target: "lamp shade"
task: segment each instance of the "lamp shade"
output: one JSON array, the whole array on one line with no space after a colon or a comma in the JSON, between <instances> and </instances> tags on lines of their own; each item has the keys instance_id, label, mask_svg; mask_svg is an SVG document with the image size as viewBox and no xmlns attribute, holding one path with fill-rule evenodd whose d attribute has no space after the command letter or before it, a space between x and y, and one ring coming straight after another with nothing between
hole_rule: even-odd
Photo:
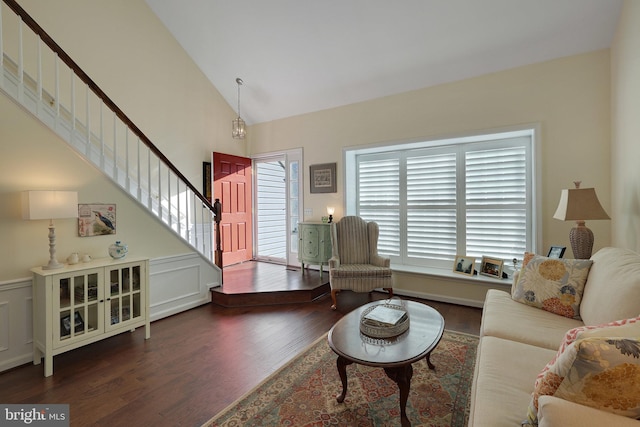
<instances>
[{"instance_id":1,"label":"lamp shade","mask_svg":"<svg viewBox=\"0 0 640 427\"><path fill-rule=\"evenodd\" d=\"M601 205L598 199L594 188L577 188L575 189L563 189L558 206L553 218L565 221L575 220L575 221L598 220L605 220L610 218Z\"/></svg>"},{"instance_id":2,"label":"lamp shade","mask_svg":"<svg viewBox=\"0 0 640 427\"><path fill-rule=\"evenodd\" d=\"M30 220L73 218L78 216L78 203L77 192L73 191L26 191L22 193L22 209L23 219Z\"/></svg>"}]
</instances>

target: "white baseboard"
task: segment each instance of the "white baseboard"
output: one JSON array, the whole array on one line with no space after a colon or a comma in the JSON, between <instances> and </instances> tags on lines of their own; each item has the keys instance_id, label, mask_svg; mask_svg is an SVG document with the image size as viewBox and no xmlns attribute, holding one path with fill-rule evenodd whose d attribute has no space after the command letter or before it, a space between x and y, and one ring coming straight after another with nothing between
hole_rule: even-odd
<instances>
[{"instance_id":1,"label":"white baseboard","mask_svg":"<svg viewBox=\"0 0 640 427\"><path fill-rule=\"evenodd\" d=\"M439 294L425 293L405 290L394 288L394 295L400 295L429 300L466 306L473 307L482 308L484 301L479 301L472 299L461 298L448 296Z\"/></svg>"}]
</instances>

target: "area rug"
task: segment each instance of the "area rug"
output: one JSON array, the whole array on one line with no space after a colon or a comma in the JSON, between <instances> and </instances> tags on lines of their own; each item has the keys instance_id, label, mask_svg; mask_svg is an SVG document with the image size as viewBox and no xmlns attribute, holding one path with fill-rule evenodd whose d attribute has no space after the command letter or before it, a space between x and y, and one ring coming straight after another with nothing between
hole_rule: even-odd
<instances>
[{"instance_id":1,"label":"area rug","mask_svg":"<svg viewBox=\"0 0 640 427\"><path fill-rule=\"evenodd\" d=\"M337 357L330 348L325 335L247 394L203 425L203 427L230 426L353 426L400 426L399 398L397 385L386 376L383 369L354 364L347 366L348 384L347 395L344 404L337 403L336 398L343 388L336 367ZM449 331L445 331L441 341L430 357L437 369L429 371L425 359L415 363L407 409L407 415L413 426L460 427L467 425L471 387L478 337Z\"/></svg>"}]
</instances>

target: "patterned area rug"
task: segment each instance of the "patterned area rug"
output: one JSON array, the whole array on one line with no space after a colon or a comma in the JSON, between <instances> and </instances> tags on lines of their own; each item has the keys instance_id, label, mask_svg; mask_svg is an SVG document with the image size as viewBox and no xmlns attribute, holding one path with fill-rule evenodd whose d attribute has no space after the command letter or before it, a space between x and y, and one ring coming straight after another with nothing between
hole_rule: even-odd
<instances>
[{"instance_id":1,"label":"patterned area rug","mask_svg":"<svg viewBox=\"0 0 640 427\"><path fill-rule=\"evenodd\" d=\"M394 426L400 426L399 398L397 385L386 376L383 369L354 364L347 366L348 388L345 402L340 404L335 400L342 388L336 365L337 356L330 349L325 335L254 389L203 425L203 427L226 426ZM430 357L436 367L435 371L429 370L425 359L413 364L414 370L407 408L407 416L414 426L466 426L469 413L469 401L478 337L446 331L443 338Z\"/></svg>"}]
</instances>

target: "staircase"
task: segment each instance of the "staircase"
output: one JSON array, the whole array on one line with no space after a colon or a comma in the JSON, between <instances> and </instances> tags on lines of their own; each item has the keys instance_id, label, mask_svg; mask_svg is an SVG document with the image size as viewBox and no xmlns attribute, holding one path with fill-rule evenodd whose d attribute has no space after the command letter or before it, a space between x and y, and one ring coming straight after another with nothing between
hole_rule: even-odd
<instances>
[{"instance_id":1,"label":"staircase","mask_svg":"<svg viewBox=\"0 0 640 427\"><path fill-rule=\"evenodd\" d=\"M221 253L219 240L214 251L214 225L220 225L220 203L211 204L180 172L141 131L14 0L2 0L7 7L0 7L0 90L45 124L82 156L108 177L127 194L160 219L168 228L196 250L207 260L221 268Z\"/></svg>"}]
</instances>

